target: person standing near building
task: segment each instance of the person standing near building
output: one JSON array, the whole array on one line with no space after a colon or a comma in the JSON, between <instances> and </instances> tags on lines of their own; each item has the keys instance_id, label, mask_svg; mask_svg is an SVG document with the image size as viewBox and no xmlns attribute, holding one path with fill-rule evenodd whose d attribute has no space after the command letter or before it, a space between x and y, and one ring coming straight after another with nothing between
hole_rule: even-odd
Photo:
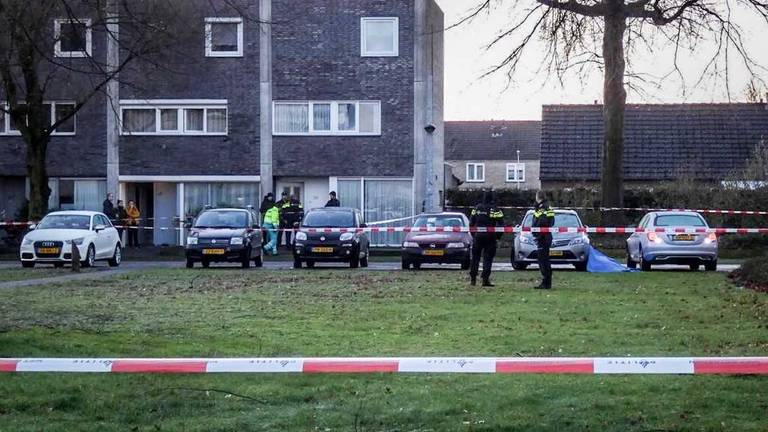
<instances>
[{"instance_id":1,"label":"person standing near building","mask_svg":"<svg viewBox=\"0 0 768 432\"><path fill-rule=\"evenodd\" d=\"M116 226L120 243L124 245L123 237L123 233L127 222L127 214L122 200L117 200L116 214L117 212L116 222L117 223L113 222Z\"/></svg>"},{"instance_id":2,"label":"person standing near building","mask_svg":"<svg viewBox=\"0 0 768 432\"><path fill-rule=\"evenodd\" d=\"M128 237L128 247L139 247L138 234L139 225L139 221L141 214L134 201L129 200L128 205L125 210L127 218L126 221L126 226Z\"/></svg>"},{"instance_id":3,"label":"person standing near building","mask_svg":"<svg viewBox=\"0 0 768 432\"><path fill-rule=\"evenodd\" d=\"M325 207L340 207L340 202L337 198L337 195L335 191L331 191L329 194L329 199L325 205Z\"/></svg>"},{"instance_id":4,"label":"person standing near building","mask_svg":"<svg viewBox=\"0 0 768 432\"><path fill-rule=\"evenodd\" d=\"M108 193L103 203L102 213L104 213L107 217L109 219L114 222L116 218L117 214L116 213L116 209L114 205L114 193Z\"/></svg>"},{"instance_id":5,"label":"person standing near building","mask_svg":"<svg viewBox=\"0 0 768 432\"><path fill-rule=\"evenodd\" d=\"M278 239L278 234L277 230L280 224L280 216L278 207L274 205L266 210L263 220L262 226L266 232L268 237L268 242L264 245L263 249L265 253L273 256L278 255L277 249Z\"/></svg>"},{"instance_id":6,"label":"person standing near building","mask_svg":"<svg viewBox=\"0 0 768 432\"><path fill-rule=\"evenodd\" d=\"M533 236L537 244L537 256L539 268L543 279L536 289L551 289L552 277L552 271L549 254L552 241L552 234L549 232L534 232ZM532 227L549 228L554 226L555 218L555 212L550 208L543 191L539 190L536 194L536 202L533 214L533 220Z\"/></svg>"},{"instance_id":7,"label":"person standing near building","mask_svg":"<svg viewBox=\"0 0 768 432\"><path fill-rule=\"evenodd\" d=\"M275 206L274 193L270 192L265 195L261 203L259 210L261 216L260 220L263 226L265 220L265 216L268 210ZM268 234L266 230L262 229L262 246L265 246L267 244L267 240Z\"/></svg>"},{"instance_id":8,"label":"person standing near building","mask_svg":"<svg viewBox=\"0 0 768 432\"><path fill-rule=\"evenodd\" d=\"M295 223L300 223L304 216L303 206L293 195L289 195L287 192L283 192L282 199L277 206L279 208L280 218L280 228L282 228L281 232L284 231L286 248L291 248L292 231ZM278 235L278 246L281 242L280 233Z\"/></svg>"},{"instance_id":9,"label":"person standing near building","mask_svg":"<svg viewBox=\"0 0 768 432\"><path fill-rule=\"evenodd\" d=\"M491 270L497 247L497 242L501 237L503 233L487 232L476 232L473 234L472 257L470 272L470 284L475 287L478 274L481 255L483 260L482 281L482 286L489 287L495 286L490 281ZM503 227L503 212L495 207L495 198L492 191L487 191L484 196L483 203L478 205L471 211L470 220L470 228L478 228Z\"/></svg>"}]
</instances>

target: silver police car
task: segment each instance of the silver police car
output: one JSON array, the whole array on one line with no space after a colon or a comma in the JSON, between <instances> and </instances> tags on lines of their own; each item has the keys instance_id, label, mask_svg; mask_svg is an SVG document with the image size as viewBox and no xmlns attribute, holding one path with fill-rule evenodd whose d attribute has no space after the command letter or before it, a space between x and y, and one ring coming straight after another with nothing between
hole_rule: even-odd
<instances>
[{"instance_id":1,"label":"silver police car","mask_svg":"<svg viewBox=\"0 0 768 432\"><path fill-rule=\"evenodd\" d=\"M573 232L575 233L552 233L553 240L550 251L551 264L572 264L578 271L586 271L589 254L590 240L586 233ZM537 244L531 232L523 232L515 235L511 259L511 264L515 270L525 270L528 265L537 263ZM577 213L572 210L555 210L555 216L554 227L580 228L584 227ZM522 227L531 227L533 220L533 211L529 210L523 218Z\"/></svg>"},{"instance_id":2,"label":"silver police car","mask_svg":"<svg viewBox=\"0 0 768 432\"><path fill-rule=\"evenodd\" d=\"M643 271L650 271L653 264L667 264L688 265L692 271L698 270L701 264L708 271L715 271L717 267L718 241L715 233L681 233L643 232L632 234L627 240L627 267L635 268L639 265ZM698 212L673 212L654 212L646 214L641 220L638 227L647 230L653 230L657 228L682 228L701 229L705 230L709 228L705 219Z\"/></svg>"}]
</instances>

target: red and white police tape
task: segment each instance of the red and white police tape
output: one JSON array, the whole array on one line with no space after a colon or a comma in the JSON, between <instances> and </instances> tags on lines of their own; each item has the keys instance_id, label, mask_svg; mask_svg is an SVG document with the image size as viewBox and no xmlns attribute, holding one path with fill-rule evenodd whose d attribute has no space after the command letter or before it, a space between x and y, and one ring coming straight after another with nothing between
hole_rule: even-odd
<instances>
[{"instance_id":1,"label":"red and white police tape","mask_svg":"<svg viewBox=\"0 0 768 432\"><path fill-rule=\"evenodd\" d=\"M144 374L167 373L175 374L192 373L449 373L522 374L716 374L741 375L768 374L768 357L574 357L570 358L548 357L367 357L355 358L286 358L42 358L12 358L0 359L0 372L13 373L43 372L108 373L139 373Z\"/></svg>"},{"instance_id":2,"label":"red and white police tape","mask_svg":"<svg viewBox=\"0 0 768 432\"><path fill-rule=\"evenodd\" d=\"M675 208L628 207L597 207L575 206L573 207L552 207L553 210L586 210L606 212L609 211L627 211L650 212L695 212L709 214L736 215L757 215L764 216L768 215L768 210L744 210L722 209L697 209ZM532 210L532 206L496 206L501 209ZM447 206L448 209L470 209L475 207L469 206Z\"/></svg>"}]
</instances>

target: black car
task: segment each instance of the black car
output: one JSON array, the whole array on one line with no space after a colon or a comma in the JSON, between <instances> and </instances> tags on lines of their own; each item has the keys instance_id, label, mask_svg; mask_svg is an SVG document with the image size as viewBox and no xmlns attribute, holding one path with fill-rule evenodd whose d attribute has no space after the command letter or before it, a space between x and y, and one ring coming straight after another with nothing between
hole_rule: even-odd
<instances>
[{"instance_id":1,"label":"black car","mask_svg":"<svg viewBox=\"0 0 768 432\"><path fill-rule=\"evenodd\" d=\"M240 262L243 268L249 268L252 260L256 267L261 267L263 263L261 242L262 236L258 221L258 214L251 209L225 208L203 210L192 223L186 226L189 230L185 251L187 268L193 268L195 262L201 262L203 267L208 268L211 262Z\"/></svg>"},{"instance_id":2,"label":"black car","mask_svg":"<svg viewBox=\"0 0 768 432\"><path fill-rule=\"evenodd\" d=\"M293 247L294 263L294 268L301 268L303 262L310 268L314 266L316 262L348 262L351 268L364 267L368 266L370 240L364 232L327 232L312 232L312 229L333 228L365 228L360 211L352 208L336 207L311 209L305 216L296 234Z\"/></svg>"}]
</instances>

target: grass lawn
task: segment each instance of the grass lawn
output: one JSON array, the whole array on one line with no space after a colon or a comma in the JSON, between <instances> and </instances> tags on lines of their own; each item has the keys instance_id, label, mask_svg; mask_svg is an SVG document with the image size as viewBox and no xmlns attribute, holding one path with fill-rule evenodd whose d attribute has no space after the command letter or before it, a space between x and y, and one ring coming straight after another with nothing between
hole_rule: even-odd
<instances>
[{"instance_id":1,"label":"grass lawn","mask_svg":"<svg viewBox=\"0 0 768 432\"><path fill-rule=\"evenodd\" d=\"M39 265L32 269L22 268L19 263L18 267L0 268L0 282L5 282L36 279L46 278L72 274L71 268L68 266L64 268L55 268L51 265ZM97 269L87 268L82 268L80 272L85 273L98 271Z\"/></svg>"},{"instance_id":2,"label":"grass lawn","mask_svg":"<svg viewBox=\"0 0 768 432\"><path fill-rule=\"evenodd\" d=\"M537 272L496 273L494 289L469 289L463 273L447 271L419 272L381 272L338 270L273 271L228 269L202 270L145 270L93 281L0 291L0 357L45 356L73 357L82 356L389 356L426 355L529 356L768 355L768 296L730 286L723 274L674 272L601 275L571 272L555 274L556 291L532 291ZM535 430L744 430L765 431L768 412L768 377L663 376L405 375L158 375L0 374L0 431L74 430L93 431L377 430L420 431Z\"/></svg>"}]
</instances>

